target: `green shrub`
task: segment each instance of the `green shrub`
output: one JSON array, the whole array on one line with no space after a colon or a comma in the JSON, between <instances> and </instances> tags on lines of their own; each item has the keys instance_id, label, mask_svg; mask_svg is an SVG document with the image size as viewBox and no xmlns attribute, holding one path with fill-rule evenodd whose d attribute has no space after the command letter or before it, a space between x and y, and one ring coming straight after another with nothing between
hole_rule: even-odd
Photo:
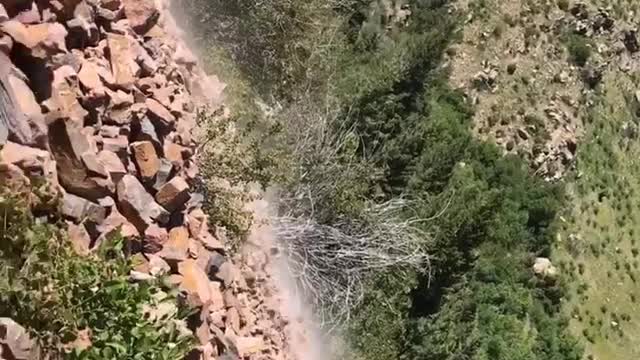
<instances>
[{"instance_id":1,"label":"green shrub","mask_svg":"<svg viewBox=\"0 0 640 360\"><path fill-rule=\"evenodd\" d=\"M567 42L567 48L571 61L572 61L579 66L585 66L590 57L592 53L592 49L586 37L579 35L573 34L568 37Z\"/></svg>"},{"instance_id":2,"label":"green shrub","mask_svg":"<svg viewBox=\"0 0 640 360\"><path fill-rule=\"evenodd\" d=\"M65 356L70 359L181 359L190 349L193 339L183 331L182 319L187 316L187 309L179 309L174 306L175 298L167 294L167 288L155 283L132 283L128 280L130 265L123 255L122 242L115 238L103 245L98 256L79 257L72 250L64 235L53 226L37 223L18 201L0 195L0 220L4 225L0 230L0 316L12 318L31 332L44 353L54 359L66 352L63 345L73 342L80 332L89 331L92 345L88 349L72 351ZM169 308L164 317L158 318L144 309L156 309L162 303Z\"/></svg>"}]
</instances>

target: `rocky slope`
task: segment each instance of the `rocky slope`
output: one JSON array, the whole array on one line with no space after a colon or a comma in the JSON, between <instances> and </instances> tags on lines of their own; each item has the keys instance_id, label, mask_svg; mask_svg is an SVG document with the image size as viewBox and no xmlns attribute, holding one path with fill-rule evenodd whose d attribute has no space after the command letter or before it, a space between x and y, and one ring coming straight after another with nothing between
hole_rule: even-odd
<instances>
[{"instance_id":1,"label":"rocky slope","mask_svg":"<svg viewBox=\"0 0 640 360\"><path fill-rule=\"evenodd\" d=\"M569 170L574 168L577 147L583 135L588 110L597 94L597 86L607 73L631 74L638 65L638 44L633 12L626 13L621 6L602 6L598 2L561 1L535 1L457 1L454 6L466 15L461 42L448 51L448 64L451 69L450 81L454 87L462 89L475 106L474 128L479 137L494 141L509 153L518 153L527 159L535 172L549 180L558 180ZM586 57L577 60L576 55Z\"/></svg>"},{"instance_id":2,"label":"rocky slope","mask_svg":"<svg viewBox=\"0 0 640 360\"><path fill-rule=\"evenodd\" d=\"M165 1L141 0L75 0L29 1L1 0L0 5L0 181L30 200L32 210L43 219L58 212L65 218L68 234L79 256L88 254L116 233L121 234L137 267L130 275L135 282L164 275L180 289L185 300L199 310L198 321L188 325L200 343L192 355L196 359L287 359L286 318L281 315L277 287L266 266L269 262L268 249L259 247L232 261L227 252L225 229L210 224L202 208L203 195L193 192L198 180L197 151L197 109L204 104L221 108L223 85L200 69L196 59L179 37ZM10 342L5 332L2 350L19 357L20 349L6 347Z\"/></svg>"}]
</instances>

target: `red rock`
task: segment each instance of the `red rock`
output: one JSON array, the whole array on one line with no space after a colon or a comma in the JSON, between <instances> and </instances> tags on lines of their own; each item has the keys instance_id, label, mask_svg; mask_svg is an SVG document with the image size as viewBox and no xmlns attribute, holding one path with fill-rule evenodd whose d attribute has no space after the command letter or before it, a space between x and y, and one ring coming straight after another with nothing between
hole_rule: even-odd
<instances>
[{"instance_id":1,"label":"red rock","mask_svg":"<svg viewBox=\"0 0 640 360\"><path fill-rule=\"evenodd\" d=\"M136 163L140 177L144 180L152 179L157 173L160 167L160 161L153 145L150 141L139 141L131 144L131 148L135 163ZM160 204L164 206L166 204ZM167 210L171 210L167 208Z\"/></svg>"},{"instance_id":2,"label":"red rock","mask_svg":"<svg viewBox=\"0 0 640 360\"><path fill-rule=\"evenodd\" d=\"M186 292L188 301L194 306L202 306L207 304L211 301L211 297L208 277L195 261L189 259L179 263L178 268L178 273L184 277L180 285L180 289Z\"/></svg>"},{"instance_id":3,"label":"red rock","mask_svg":"<svg viewBox=\"0 0 640 360\"><path fill-rule=\"evenodd\" d=\"M148 255L149 261L149 273L153 276L162 276L169 273L171 270L169 264L160 257L155 255Z\"/></svg>"},{"instance_id":4,"label":"red rock","mask_svg":"<svg viewBox=\"0 0 640 360\"><path fill-rule=\"evenodd\" d=\"M83 224L77 225L72 222L67 222L67 233L73 249L77 255L85 256L88 255L90 252L91 239L84 225Z\"/></svg>"},{"instance_id":5,"label":"red rock","mask_svg":"<svg viewBox=\"0 0 640 360\"><path fill-rule=\"evenodd\" d=\"M121 0L102 0L100 3L100 7L113 11L119 10L121 6L122 5Z\"/></svg>"},{"instance_id":6,"label":"red rock","mask_svg":"<svg viewBox=\"0 0 640 360\"><path fill-rule=\"evenodd\" d=\"M51 155L46 151L26 146L21 145L11 142L7 142L0 150L0 160L6 163L14 164L27 171L39 171L46 172L46 167L51 165L52 161Z\"/></svg>"},{"instance_id":7,"label":"red rock","mask_svg":"<svg viewBox=\"0 0 640 360\"><path fill-rule=\"evenodd\" d=\"M141 35L148 31L156 24L160 14L156 8L153 0L122 0L126 16L132 29L137 33Z\"/></svg>"},{"instance_id":8,"label":"red rock","mask_svg":"<svg viewBox=\"0 0 640 360\"><path fill-rule=\"evenodd\" d=\"M237 350L240 357L243 358L252 354L258 353L264 350L266 346L263 339L259 337L234 337L230 339L235 346Z\"/></svg>"},{"instance_id":9,"label":"red rock","mask_svg":"<svg viewBox=\"0 0 640 360\"><path fill-rule=\"evenodd\" d=\"M83 128L79 127L76 123L70 120L61 118L53 122L53 123L49 126L59 132L59 137L56 137L52 143L56 148L61 147L65 147L64 150L68 150L68 154L75 160L81 161L82 155L93 150L89 135L83 132Z\"/></svg>"},{"instance_id":10,"label":"red rock","mask_svg":"<svg viewBox=\"0 0 640 360\"><path fill-rule=\"evenodd\" d=\"M184 278L182 275L175 274L171 274L167 279L167 283L171 286L178 286L183 282Z\"/></svg>"},{"instance_id":11,"label":"red rock","mask_svg":"<svg viewBox=\"0 0 640 360\"><path fill-rule=\"evenodd\" d=\"M118 156L113 152L106 150L102 150L104 151L99 152L97 156L101 163L104 167L106 171L114 182L118 183L127 172L122 162Z\"/></svg>"},{"instance_id":12,"label":"red rock","mask_svg":"<svg viewBox=\"0 0 640 360\"><path fill-rule=\"evenodd\" d=\"M162 250L164 244L168 241L169 237L168 233L165 229L160 227L155 224L151 224L145 231L144 235L143 248L143 252L146 254L153 254L158 252Z\"/></svg>"},{"instance_id":13,"label":"red rock","mask_svg":"<svg viewBox=\"0 0 640 360\"><path fill-rule=\"evenodd\" d=\"M185 147L176 144L170 141L165 141L164 146L164 152L165 158L172 162L175 166L181 166L184 161L183 154L188 153L188 149Z\"/></svg>"},{"instance_id":14,"label":"red rock","mask_svg":"<svg viewBox=\"0 0 640 360\"><path fill-rule=\"evenodd\" d=\"M150 98L146 100L145 104L148 110L147 114L153 123L158 127L164 129L172 128L176 121L175 117L169 112L169 110L157 101Z\"/></svg>"},{"instance_id":15,"label":"red rock","mask_svg":"<svg viewBox=\"0 0 640 360\"><path fill-rule=\"evenodd\" d=\"M49 61L51 62L53 68L58 68L64 66L70 66L74 71L78 72L81 68L84 55L83 53L75 49L68 53L63 53L57 54L52 56Z\"/></svg>"},{"instance_id":16,"label":"red rock","mask_svg":"<svg viewBox=\"0 0 640 360\"><path fill-rule=\"evenodd\" d=\"M236 333L240 333L241 327L240 319L240 315L237 309L233 307L227 311L226 316L225 327L231 328Z\"/></svg>"},{"instance_id":17,"label":"red rock","mask_svg":"<svg viewBox=\"0 0 640 360\"><path fill-rule=\"evenodd\" d=\"M227 261L221 265L218 270L215 274L216 278L220 279L224 283L226 287L230 287L237 277L237 270L235 266L231 262Z\"/></svg>"},{"instance_id":18,"label":"red rock","mask_svg":"<svg viewBox=\"0 0 640 360\"><path fill-rule=\"evenodd\" d=\"M141 234L138 231L117 209L113 208L108 216L97 228L103 238L113 236L117 231L123 238L128 239L137 237Z\"/></svg>"},{"instance_id":19,"label":"red rock","mask_svg":"<svg viewBox=\"0 0 640 360\"><path fill-rule=\"evenodd\" d=\"M110 174L107 170L103 163L100 159L94 152L88 152L81 155L82 162L91 175L98 176L104 178L109 178Z\"/></svg>"},{"instance_id":20,"label":"red rock","mask_svg":"<svg viewBox=\"0 0 640 360\"><path fill-rule=\"evenodd\" d=\"M72 194L65 193L62 200L61 212L64 216L73 220L78 223L88 220L96 224L102 223L106 217L106 209L99 205L83 198Z\"/></svg>"},{"instance_id":21,"label":"red rock","mask_svg":"<svg viewBox=\"0 0 640 360\"><path fill-rule=\"evenodd\" d=\"M4 52L6 55L10 54L13 47L13 40L10 36L6 35L0 34L0 52Z\"/></svg>"},{"instance_id":22,"label":"red rock","mask_svg":"<svg viewBox=\"0 0 640 360\"><path fill-rule=\"evenodd\" d=\"M103 150L115 153L121 156L127 156L127 150L129 146L129 142L127 136L119 136L115 138L104 138L102 141Z\"/></svg>"},{"instance_id":23,"label":"red rock","mask_svg":"<svg viewBox=\"0 0 640 360\"><path fill-rule=\"evenodd\" d=\"M207 221L207 217L201 209L196 209L187 214L187 223L192 237L200 242L209 250L224 250L224 244L217 238L212 235L209 231Z\"/></svg>"},{"instance_id":24,"label":"red rock","mask_svg":"<svg viewBox=\"0 0 640 360\"><path fill-rule=\"evenodd\" d=\"M78 76L76 71L70 66L65 65L59 68L54 71L54 80L52 83L52 96L42 104L50 112L58 112L77 123L78 125L83 126L88 113L81 105L78 100L78 96L81 95L78 91Z\"/></svg>"},{"instance_id":25,"label":"red rock","mask_svg":"<svg viewBox=\"0 0 640 360\"><path fill-rule=\"evenodd\" d=\"M117 191L119 207L125 216L140 232L144 232L147 227L154 222L162 224L166 223L169 219L169 214L166 210L156 203L152 196L146 192L143 185L132 175L125 175L117 185Z\"/></svg>"},{"instance_id":26,"label":"red rock","mask_svg":"<svg viewBox=\"0 0 640 360\"><path fill-rule=\"evenodd\" d=\"M148 31L144 34L145 38L162 38L166 37L166 33L163 29L163 28L157 25L155 25Z\"/></svg>"},{"instance_id":27,"label":"red rock","mask_svg":"<svg viewBox=\"0 0 640 360\"><path fill-rule=\"evenodd\" d=\"M159 67L157 63L147 51L145 48L136 42L132 43L132 49L135 55L135 59L139 66L141 67L143 76L153 76L157 72Z\"/></svg>"},{"instance_id":28,"label":"red rock","mask_svg":"<svg viewBox=\"0 0 640 360\"><path fill-rule=\"evenodd\" d=\"M69 33L67 37L67 43L70 48L84 48L90 46L94 46L100 41L99 31L95 21L95 12L93 7L88 4L85 0L81 0L75 8L73 12L73 18L66 22Z\"/></svg>"},{"instance_id":29,"label":"red rock","mask_svg":"<svg viewBox=\"0 0 640 360\"><path fill-rule=\"evenodd\" d=\"M91 91L95 92L104 93L104 87L99 75L99 70L97 65L89 61L85 61L82 66L78 74L78 76L80 83L87 91Z\"/></svg>"},{"instance_id":30,"label":"red rock","mask_svg":"<svg viewBox=\"0 0 640 360\"><path fill-rule=\"evenodd\" d=\"M48 195L38 197L38 199L33 198L31 192L29 192L29 198L36 201L33 205L46 208L50 205L55 205L47 203L47 198L55 200L60 191L59 186L56 165L50 154L46 151L21 145L12 142L8 142L0 148L0 164L6 165L6 171L4 175L0 175L0 179L6 179L5 184L13 184L19 187L28 184L34 185L32 181L27 182L23 175L30 179L33 179L42 184L37 188L41 195ZM16 166L23 171L19 171L10 165Z\"/></svg>"},{"instance_id":31,"label":"red rock","mask_svg":"<svg viewBox=\"0 0 640 360\"><path fill-rule=\"evenodd\" d=\"M166 209L171 212L175 211L184 205L190 198L188 185L184 179L180 177L175 177L160 188L156 195L156 201Z\"/></svg>"},{"instance_id":32,"label":"red rock","mask_svg":"<svg viewBox=\"0 0 640 360\"><path fill-rule=\"evenodd\" d=\"M113 91L106 89L107 94L110 99L110 105L114 108L124 108L130 106L134 104L134 96L129 93L123 91L119 89L117 91Z\"/></svg>"},{"instance_id":33,"label":"red rock","mask_svg":"<svg viewBox=\"0 0 640 360\"><path fill-rule=\"evenodd\" d=\"M8 56L4 53L0 51L0 94L2 98L0 105L4 108L3 115L0 121L0 143L5 142L8 134L11 140L25 145L36 146L46 149L46 128L40 107L33 92L26 83L27 79L20 71L15 69Z\"/></svg>"},{"instance_id":34,"label":"red rock","mask_svg":"<svg viewBox=\"0 0 640 360\"><path fill-rule=\"evenodd\" d=\"M176 50L173 55L173 59L177 64L184 65L188 67L194 66L197 62L196 58L190 50L181 43L177 45Z\"/></svg>"},{"instance_id":35,"label":"red rock","mask_svg":"<svg viewBox=\"0 0 640 360\"><path fill-rule=\"evenodd\" d=\"M37 351L37 346L35 342L30 339L29 334L26 329L11 319L7 318L0 318L0 345L1 354L3 359L29 360L38 358Z\"/></svg>"},{"instance_id":36,"label":"red rock","mask_svg":"<svg viewBox=\"0 0 640 360\"><path fill-rule=\"evenodd\" d=\"M210 282L210 286L211 302L209 308L212 312L221 310L225 309L225 304L222 291L220 287L220 282Z\"/></svg>"},{"instance_id":37,"label":"red rock","mask_svg":"<svg viewBox=\"0 0 640 360\"><path fill-rule=\"evenodd\" d=\"M186 260L188 256L190 245L190 241L188 231L183 227L175 227L169 233L169 240L163 245L163 249L158 255L166 260L174 262Z\"/></svg>"},{"instance_id":38,"label":"red rock","mask_svg":"<svg viewBox=\"0 0 640 360\"><path fill-rule=\"evenodd\" d=\"M130 126L131 123L135 116L131 108L115 108L107 110L108 111L103 118L104 123L109 125L124 126Z\"/></svg>"},{"instance_id":39,"label":"red rock","mask_svg":"<svg viewBox=\"0 0 640 360\"><path fill-rule=\"evenodd\" d=\"M1 2L0 4L0 23L4 22L10 19L5 8Z\"/></svg>"},{"instance_id":40,"label":"red rock","mask_svg":"<svg viewBox=\"0 0 640 360\"><path fill-rule=\"evenodd\" d=\"M32 56L40 58L45 58L50 54L67 51L65 41L67 32L63 25L56 23L47 23L31 25L27 25L15 20L10 20L0 24L0 30L12 37L14 41L23 45L29 50Z\"/></svg>"},{"instance_id":41,"label":"red rock","mask_svg":"<svg viewBox=\"0 0 640 360\"><path fill-rule=\"evenodd\" d=\"M61 183L67 191L74 194L93 201L111 195L113 190L109 187L113 185L110 181L101 181L102 179L92 177L87 170L82 162L82 154L91 151L91 144L78 126L73 121L66 119L58 119L50 124L49 129L49 139L51 150L57 162L58 175Z\"/></svg>"},{"instance_id":42,"label":"red rock","mask_svg":"<svg viewBox=\"0 0 640 360\"><path fill-rule=\"evenodd\" d=\"M135 81L139 68L134 59L130 44L130 40L127 36L111 33L107 33L107 40L110 56L111 68L114 78L114 80L117 85L127 89L132 87Z\"/></svg>"},{"instance_id":43,"label":"red rock","mask_svg":"<svg viewBox=\"0 0 640 360\"><path fill-rule=\"evenodd\" d=\"M40 14L37 6L35 2L33 2L31 8L20 12L14 19L19 21L24 24L36 24L41 22Z\"/></svg>"}]
</instances>

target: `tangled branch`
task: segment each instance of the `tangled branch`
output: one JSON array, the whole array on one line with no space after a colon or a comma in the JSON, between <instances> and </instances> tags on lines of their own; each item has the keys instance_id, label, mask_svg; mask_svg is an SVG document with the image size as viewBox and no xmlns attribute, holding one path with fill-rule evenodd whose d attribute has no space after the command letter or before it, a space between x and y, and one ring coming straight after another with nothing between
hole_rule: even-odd
<instances>
[{"instance_id":1,"label":"tangled branch","mask_svg":"<svg viewBox=\"0 0 640 360\"><path fill-rule=\"evenodd\" d=\"M427 236L416 227L417 219L406 219L403 215L407 207L407 202L401 198L381 204L372 206L365 210L362 219L343 219L331 225L320 224L307 217L297 217L283 216L274 219L273 224L278 240L289 261L290 272L296 280L301 292L307 296L313 304L322 323L329 331L349 320L352 310L359 305L365 294L367 282L375 274L381 271L391 270L395 272L416 271L429 273L429 258L426 251L426 242Z\"/></svg>"}]
</instances>

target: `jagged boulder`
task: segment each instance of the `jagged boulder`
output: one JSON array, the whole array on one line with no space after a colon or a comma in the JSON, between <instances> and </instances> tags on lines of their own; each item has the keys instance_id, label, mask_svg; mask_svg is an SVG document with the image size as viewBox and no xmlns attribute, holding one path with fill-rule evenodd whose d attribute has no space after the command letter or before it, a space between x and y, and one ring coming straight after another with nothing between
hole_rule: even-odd
<instances>
[{"instance_id":1,"label":"jagged boulder","mask_svg":"<svg viewBox=\"0 0 640 360\"><path fill-rule=\"evenodd\" d=\"M153 0L121 0L124 7L125 14L129 22L129 26L138 34L144 34L152 28L156 24L160 14L156 7Z\"/></svg>"},{"instance_id":2,"label":"jagged boulder","mask_svg":"<svg viewBox=\"0 0 640 360\"><path fill-rule=\"evenodd\" d=\"M159 171L161 163L154 146L150 141L139 141L131 144L131 151L133 155L135 163L137 167L140 178L144 181L147 181L153 179Z\"/></svg>"},{"instance_id":3,"label":"jagged boulder","mask_svg":"<svg viewBox=\"0 0 640 360\"><path fill-rule=\"evenodd\" d=\"M109 179L93 176L85 166L82 161L83 154L92 151L92 146L86 134L82 133L81 129L76 123L69 119L61 118L54 121L49 127L49 140L52 152L56 161L59 178L62 185L68 192L93 201L112 195L114 191L114 183Z\"/></svg>"},{"instance_id":4,"label":"jagged boulder","mask_svg":"<svg viewBox=\"0 0 640 360\"><path fill-rule=\"evenodd\" d=\"M122 211L125 217L143 234L148 226L155 222L162 224L166 223L169 219L169 213L156 202L153 197L147 192L142 184L134 176L127 174L120 181L117 186L117 194L119 207Z\"/></svg>"},{"instance_id":5,"label":"jagged boulder","mask_svg":"<svg viewBox=\"0 0 640 360\"><path fill-rule=\"evenodd\" d=\"M25 328L18 324L10 318L0 318L0 358L10 360L35 360L40 358L35 343L30 338Z\"/></svg>"},{"instance_id":6,"label":"jagged boulder","mask_svg":"<svg viewBox=\"0 0 640 360\"><path fill-rule=\"evenodd\" d=\"M107 33L107 43L110 56L111 70L113 74L115 84L125 89L129 89L133 86L136 77L140 69L134 59L130 44L130 40L127 36L113 33Z\"/></svg>"},{"instance_id":7,"label":"jagged boulder","mask_svg":"<svg viewBox=\"0 0 640 360\"><path fill-rule=\"evenodd\" d=\"M180 177L175 177L164 185L160 187L155 197L156 201L166 209L171 212L174 212L186 204L190 197L189 187L186 181Z\"/></svg>"},{"instance_id":8,"label":"jagged boulder","mask_svg":"<svg viewBox=\"0 0 640 360\"><path fill-rule=\"evenodd\" d=\"M59 23L47 23L28 25L16 20L10 20L3 22L0 26L0 31L10 36L15 42L24 46L27 50L30 56L43 59L50 55L61 52L67 52L65 40L67 35L67 31L63 25Z\"/></svg>"}]
</instances>

